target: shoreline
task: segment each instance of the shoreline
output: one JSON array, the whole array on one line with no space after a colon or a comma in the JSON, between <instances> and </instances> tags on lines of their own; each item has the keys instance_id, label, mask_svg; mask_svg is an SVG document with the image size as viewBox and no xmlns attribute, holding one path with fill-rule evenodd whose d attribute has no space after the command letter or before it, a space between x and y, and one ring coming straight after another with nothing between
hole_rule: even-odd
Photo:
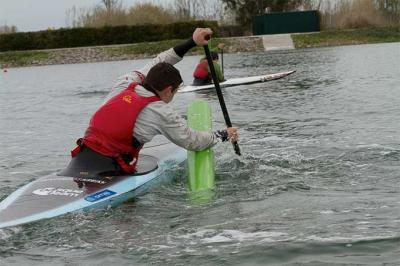
<instances>
[{"instance_id":1,"label":"shoreline","mask_svg":"<svg viewBox=\"0 0 400 266\"><path fill-rule=\"evenodd\" d=\"M19 67L87 63L140 59L151 58L185 40L165 40L167 41L102 46L80 47L43 50L17 51L0 52L0 69L15 68ZM295 49L300 49L363 44L381 43L400 42L400 27L385 27L383 28L371 28L323 31L319 32L305 33L295 33L289 35L293 41ZM253 36L246 36L222 38L214 38L214 44L222 42L226 44L224 53L261 52L268 52L264 46L263 41L263 35L257 35ZM201 47L197 47L188 52L188 55L200 55L204 53Z\"/></svg>"},{"instance_id":2,"label":"shoreline","mask_svg":"<svg viewBox=\"0 0 400 266\"><path fill-rule=\"evenodd\" d=\"M328 30L317 32L293 34L291 36L296 48L308 48L329 47L333 46L356 45L367 44L400 42L400 25L396 26L382 27L377 27L353 29Z\"/></svg>"},{"instance_id":3,"label":"shoreline","mask_svg":"<svg viewBox=\"0 0 400 266\"><path fill-rule=\"evenodd\" d=\"M185 40L168 40L170 41L152 42L132 44L127 44L103 46L80 47L42 50L18 51L0 52L0 69L14 68L19 67L53 65L88 63L114 61L142 59L151 58L164 51ZM222 42L226 44L226 48L223 53L259 52L264 51L262 40L262 36L246 36L242 37L215 38L216 43ZM188 52L187 55L200 55L204 52L201 47L197 47Z\"/></svg>"}]
</instances>

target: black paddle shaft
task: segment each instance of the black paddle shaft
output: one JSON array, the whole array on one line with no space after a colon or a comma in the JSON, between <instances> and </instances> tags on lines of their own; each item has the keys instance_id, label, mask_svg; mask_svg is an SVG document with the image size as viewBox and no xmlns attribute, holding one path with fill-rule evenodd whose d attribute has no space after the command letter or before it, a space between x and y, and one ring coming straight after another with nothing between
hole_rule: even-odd
<instances>
[{"instance_id":1,"label":"black paddle shaft","mask_svg":"<svg viewBox=\"0 0 400 266\"><path fill-rule=\"evenodd\" d=\"M221 107L227 127L232 127L232 124L230 120L223 96L216 74L211 56L208 45L203 45L204 49L208 63L210 70L211 74ZM236 141L232 143L236 154L240 156L241 154L239 146L237 142L238 141Z\"/></svg>"},{"instance_id":2,"label":"black paddle shaft","mask_svg":"<svg viewBox=\"0 0 400 266\"><path fill-rule=\"evenodd\" d=\"M222 74L224 77L224 52L222 48L221 50L221 62Z\"/></svg>"}]
</instances>

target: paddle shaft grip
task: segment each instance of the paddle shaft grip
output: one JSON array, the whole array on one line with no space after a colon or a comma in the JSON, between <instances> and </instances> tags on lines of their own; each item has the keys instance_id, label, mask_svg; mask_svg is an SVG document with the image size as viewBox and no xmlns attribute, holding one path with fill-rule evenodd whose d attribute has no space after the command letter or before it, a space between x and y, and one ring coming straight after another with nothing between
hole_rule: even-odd
<instances>
[{"instance_id":1,"label":"paddle shaft grip","mask_svg":"<svg viewBox=\"0 0 400 266\"><path fill-rule=\"evenodd\" d=\"M208 45L203 45L204 49L212 77L219 101L224 117L227 127L232 127L232 124L230 120L223 96L219 83L218 78L217 78L213 63L209 49ZM236 141L232 143L236 154L240 156L241 154L239 146L237 142L238 141Z\"/></svg>"}]
</instances>

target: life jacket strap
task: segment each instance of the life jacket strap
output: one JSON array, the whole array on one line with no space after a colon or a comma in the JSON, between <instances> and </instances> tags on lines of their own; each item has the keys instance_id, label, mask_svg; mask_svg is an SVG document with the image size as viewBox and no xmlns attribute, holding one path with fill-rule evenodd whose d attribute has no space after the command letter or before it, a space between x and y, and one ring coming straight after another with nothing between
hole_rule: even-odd
<instances>
[{"instance_id":1,"label":"life jacket strap","mask_svg":"<svg viewBox=\"0 0 400 266\"><path fill-rule=\"evenodd\" d=\"M71 157L76 157L77 155L81 150L82 146L82 140L83 142L82 138L79 138L76 142L77 146L71 151Z\"/></svg>"},{"instance_id":2,"label":"life jacket strap","mask_svg":"<svg viewBox=\"0 0 400 266\"><path fill-rule=\"evenodd\" d=\"M117 155L119 156L115 157L116 160L119 165L124 171L125 172L129 174L132 174L136 172L136 167L138 159L137 157L133 157L132 162L128 163L125 161L121 155Z\"/></svg>"},{"instance_id":3,"label":"life jacket strap","mask_svg":"<svg viewBox=\"0 0 400 266\"><path fill-rule=\"evenodd\" d=\"M137 74L137 76L141 79L141 83L143 83L145 79L145 77L141 72L137 71L133 71L133 73Z\"/></svg>"}]
</instances>

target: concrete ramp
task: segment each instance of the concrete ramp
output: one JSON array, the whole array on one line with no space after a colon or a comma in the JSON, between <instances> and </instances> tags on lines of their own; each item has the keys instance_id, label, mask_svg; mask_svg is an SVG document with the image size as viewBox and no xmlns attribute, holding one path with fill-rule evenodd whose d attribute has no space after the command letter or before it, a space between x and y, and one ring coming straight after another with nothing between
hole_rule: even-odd
<instances>
[{"instance_id":1,"label":"concrete ramp","mask_svg":"<svg viewBox=\"0 0 400 266\"><path fill-rule=\"evenodd\" d=\"M265 51L282 50L295 49L292 39L290 34L276 34L272 35L263 35L262 38Z\"/></svg>"}]
</instances>

